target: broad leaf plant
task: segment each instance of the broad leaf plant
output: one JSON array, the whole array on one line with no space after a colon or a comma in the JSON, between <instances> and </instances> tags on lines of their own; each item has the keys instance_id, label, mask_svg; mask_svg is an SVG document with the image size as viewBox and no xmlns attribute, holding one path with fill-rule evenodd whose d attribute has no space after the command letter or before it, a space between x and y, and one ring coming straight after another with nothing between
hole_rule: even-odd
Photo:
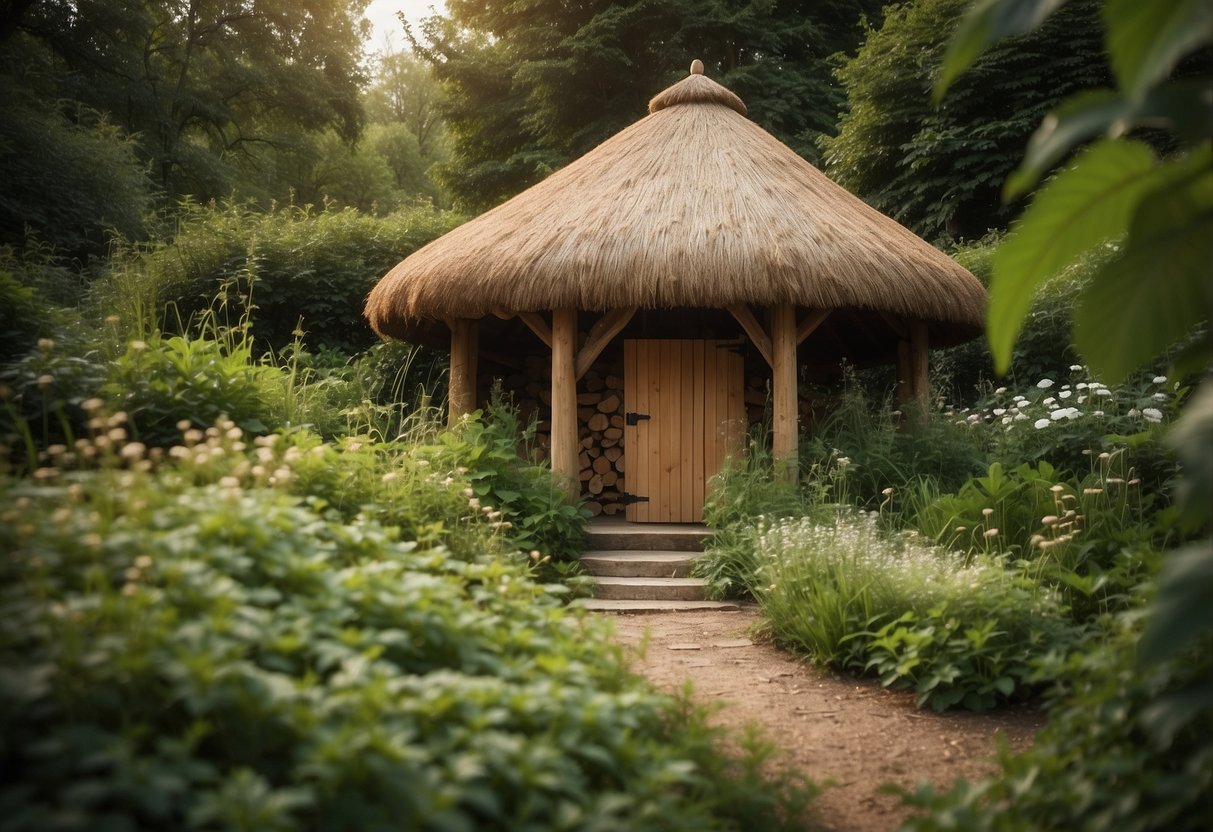
<instances>
[{"instance_id":1,"label":"broad leaf plant","mask_svg":"<svg viewBox=\"0 0 1213 832\"><path fill-rule=\"evenodd\" d=\"M1028 194L1055 165L1068 160L1066 167L1039 187L1029 207L993 261L987 334L998 371L1005 372L1035 291L1088 251L1107 245L1116 251L1075 298L1075 343L1087 364L1110 384L1178 344L1175 376L1207 372L1213 357L1213 133L1213 77L1173 77L1180 63L1213 44L1213 0L1104 0L1105 44L1117 88L1085 91L1066 99L1044 119L1028 144L1023 164L1004 182L1005 200ZM1206 382L1190 401L1171 436L1186 470L1183 499L1186 521L1206 537L1170 555L1159 579L1159 592L1139 651L1143 665L1167 659L1213 631L1213 537L1208 536L1213 504L1213 383ZM983 51L1001 39L1032 31L1066 0L980 0L971 7L949 47L934 91L936 102ZM1134 135L1139 128L1167 132L1176 151L1162 157ZM1212 679L1199 694L1206 704L1213 701Z\"/></svg>"}]
</instances>

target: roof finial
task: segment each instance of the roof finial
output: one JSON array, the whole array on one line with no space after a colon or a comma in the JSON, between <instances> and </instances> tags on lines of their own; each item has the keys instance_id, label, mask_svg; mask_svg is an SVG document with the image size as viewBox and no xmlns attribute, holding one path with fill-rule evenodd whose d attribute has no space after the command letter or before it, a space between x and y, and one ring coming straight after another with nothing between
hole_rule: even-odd
<instances>
[{"instance_id":1,"label":"roof finial","mask_svg":"<svg viewBox=\"0 0 1213 832\"><path fill-rule=\"evenodd\" d=\"M690 75L704 75L704 63L699 59L694 59L691 64L690 69Z\"/></svg>"}]
</instances>

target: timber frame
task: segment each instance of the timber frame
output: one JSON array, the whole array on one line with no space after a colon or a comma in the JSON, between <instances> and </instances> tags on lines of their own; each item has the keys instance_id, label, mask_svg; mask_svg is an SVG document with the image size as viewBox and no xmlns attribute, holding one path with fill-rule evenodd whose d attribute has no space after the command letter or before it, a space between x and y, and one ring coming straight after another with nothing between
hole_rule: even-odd
<instances>
[{"instance_id":1,"label":"timber frame","mask_svg":"<svg viewBox=\"0 0 1213 832\"><path fill-rule=\"evenodd\" d=\"M552 310L550 320L540 312L494 310L494 315L504 321L516 316L551 352L551 466L573 500L579 493L577 385L602 352L628 324L639 309L633 306L608 310L593 324L583 344L578 346L578 310L568 307ZM726 307L772 372L773 453L778 477L792 483L798 478L799 382L798 348L832 313L827 309L808 309L798 318L796 304L780 303L766 309L767 325L763 324L749 304L734 304ZM928 327L925 321L879 313L897 339L897 401L903 405L913 400L924 408L928 401ZM479 352L479 319L449 318L451 363L448 423L453 425L476 407L476 377Z\"/></svg>"}]
</instances>

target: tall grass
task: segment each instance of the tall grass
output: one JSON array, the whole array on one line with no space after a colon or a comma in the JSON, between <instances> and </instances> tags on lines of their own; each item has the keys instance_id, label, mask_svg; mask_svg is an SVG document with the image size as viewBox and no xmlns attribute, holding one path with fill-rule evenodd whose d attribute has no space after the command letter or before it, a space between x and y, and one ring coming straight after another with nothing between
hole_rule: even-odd
<instances>
[{"instance_id":1,"label":"tall grass","mask_svg":"<svg viewBox=\"0 0 1213 832\"><path fill-rule=\"evenodd\" d=\"M1053 593L1022 578L997 559L968 557L935 547L913 532L890 537L879 530L877 515L849 512L826 524L807 519L790 519L760 526L755 550L760 561L756 591L766 625L777 641L822 663L859 672L875 672L887 686L915 689L919 703L942 709L958 704L977 710L1032 692L1037 683L1032 677L1033 661L1046 646L1059 646L1074 638L1062 608Z\"/></svg>"}]
</instances>

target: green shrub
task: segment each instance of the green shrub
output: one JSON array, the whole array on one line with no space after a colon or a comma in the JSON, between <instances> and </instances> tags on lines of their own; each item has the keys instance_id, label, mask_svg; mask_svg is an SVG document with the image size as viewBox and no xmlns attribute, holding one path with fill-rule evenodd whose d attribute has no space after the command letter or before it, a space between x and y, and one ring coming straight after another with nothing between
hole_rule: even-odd
<instances>
[{"instance_id":1,"label":"green shrub","mask_svg":"<svg viewBox=\"0 0 1213 832\"><path fill-rule=\"evenodd\" d=\"M907 484L923 477L934 478L942 490L951 490L982 469L984 453L979 437L955 429L953 421L933 412L917 414L912 425L904 424L906 415L891 409L889 403L873 401L860 386L848 383L836 406L821 424L812 426L810 436L800 446L801 469L805 476L831 485L826 499L837 502L851 502L874 509L885 500L887 488L900 489ZM833 471L839 458L847 460L843 477L821 477L819 473Z\"/></svg>"},{"instance_id":2,"label":"green shrub","mask_svg":"<svg viewBox=\"0 0 1213 832\"><path fill-rule=\"evenodd\" d=\"M974 711L1031 695L1035 690L1034 661L1049 649L1063 649L1075 635L1054 595L990 559L968 560L921 543L912 535L888 540L878 532L876 515L842 516L829 526L802 519L785 521L761 528L757 549L761 558L757 596L765 620L776 640L825 664L879 675L883 686L914 689L918 702L940 710L959 704Z\"/></svg>"},{"instance_id":3,"label":"green shrub","mask_svg":"<svg viewBox=\"0 0 1213 832\"><path fill-rule=\"evenodd\" d=\"M994 462L983 477L974 477L954 494L940 495L927 486L897 498L907 503L901 515L935 543L970 555L1006 553L1028 577L1060 592L1078 621L1140 603L1136 588L1155 571L1159 549L1178 541L1172 510L1166 508L1154 518L1156 495L1143 493L1141 480L1123 469L1123 451L1096 456L1097 472L1081 479L1066 476L1042 460L1037 466L1025 463L1005 472L1001 463Z\"/></svg>"},{"instance_id":4,"label":"green shrub","mask_svg":"<svg viewBox=\"0 0 1213 832\"><path fill-rule=\"evenodd\" d=\"M57 443L71 444L76 438L86 436L89 417L82 404L97 396L106 379L108 370L104 358L86 336L65 334L55 339L40 339L36 348L18 360L0 369L0 386L3 390L3 401L0 405L0 443L19 450L27 463L36 457L36 450Z\"/></svg>"},{"instance_id":5,"label":"green shrub","mask_svg":"<svg viewBox=\"0 0 1213 832\"><path fill-rule=\"evenodd\" d=\"M726 755L702 712L652 692L627 673L599 621L564 610L550 588L532 582L526 562L495 556L494 530L463 501L462 525L480 529L482 546L456 556L436 539L410 539L364 514L347 521L322 496L321 469L354 467L355 482L380 469L365 449L296 445L266 437L249 444L231 422L192 434L167 453L107 440L122 419L95 413L101 428L95 441L52 452L38 481L0 480L0 717L0 804L8 829L174 828L309 829L776 829L796 826L804 794L788 776L775 788L759 776L768 750L751 743L739 759ZM458 486L415 460L384 492L401 512L427 513L428 490L442 503L458 497Z\"/></svg>"},{"instance_id":6,"label":"green shrub","mask_svg":"<svg viewBox=\"0 0 1213 832\"><path fill-rule=\"evenodd\" d=\"M759 561L756 550L759 518L774 519L802 516L815 510L810 495L795 484L785 482L776 477L770 451L761 443L752 440L744 454L730 457L709 483L709 492L704 508L704 522L714 530L702 555L696 558L693 567L694 576L708 580L707 591L710 598L739 598L752 596Z\"/></svg>"},{"instance_id":7,"label":"green shrub","mask_svg":"<svg viewBox=\"0 0 1213 832\"><path fill-rule=\"evenodd\" d=\"M40 302L34 290L19 283L10 273L0 270L0 365L4 365L30 352L41 338L50 338L55 332L55 317L46 304Z\"/></svg>"},{"instance_id":8,"label":"green shrub","mask_svg":"<svg viewBox=\"0 0 1213 832\"><path fill-rule=\"evenodd\" d=\"M179 332L184 323L219 305L222 309L221 323L232 325L247 318L260 351L280 352L294 341L299 329L308 348L327 346L355 354L377 341L362 314L366 296L377 280L407 255L458 224L460 216L421 205L380 218L350 209L315 211L305 208L283 208L266 214L240 205L207 206L184 206L172 240L116 256L110 280L98 289L101 309L120 317L129 328L128 337L144 337L153 328Z\"/></svg>"},{"instance_id":9,"label":"green shrub","mask_svg":"<svg viewBox=\"0 0 1213 832\"><path fill-rule=\"evenodd\" d=\"M237 335L219 340L204 337L164 336L156 334L147 340L133 340L110 366L107 381L102 391L111 408L126 413L138 438L147 444L168 445L180 435L179 422L184 421L198 427L212 424L221 416L226 416L247 432L264 433L279 426L271 421L271 403L282 389L282 373L275 367L262 365L252 358L250 341Z\"/></svg>"},{"instance_id":10,"label":"green shrub","mask_svg":"<svg viewBox=\"0 0 1213 832\"><path fill-rule=\"evenodd\" d=\"M940 830L1022 832L1048 828L1095 832L1112 829L1139 832L1164 829L1195 832L1213 827L1213 696L1213 647L1207 639L1195 650L1145 670L1135 664L1139 626L1121 620L1113 633L1093 632L1082 649L1061 658L1052 673L1062 679L1050 703L1048 725L1036 735L1032 748L1015 754L1004 748L999 755L999 770L992 778L974 783L959 780L950 790L938 793L928 786L903 798L923 812L910 817L904 828L913 832Z\"/></svg>"},{"instance_id":11,"label":"green shrub","mask_svg":"<svg viewBox=\"0 0 1213 832\"><path fill-rule=\"evenodd\" d=\"M454 429L439 434L437 443L428 454L437 464L461 471L470 484L471 496L480 510L493 522L510 531L510 537L521 547L558 562L574 561L581 553L586 539L586 527L591 514L579 504L571 504L547 465L537 462L531 446L537 426L533 420L525 429L520 427L516 409L495 397L487 410L473 412Z\"/></svg>"}]
</instances>

